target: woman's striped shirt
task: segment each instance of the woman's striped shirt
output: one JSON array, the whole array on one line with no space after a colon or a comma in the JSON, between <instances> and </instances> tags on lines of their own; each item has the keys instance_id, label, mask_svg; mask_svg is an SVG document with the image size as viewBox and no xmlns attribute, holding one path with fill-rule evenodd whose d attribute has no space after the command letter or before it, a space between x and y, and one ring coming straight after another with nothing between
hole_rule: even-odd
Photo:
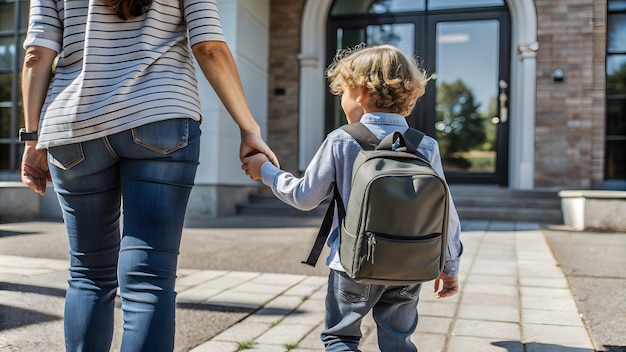
<instances>
[{"instance_id":1,"label":"woman's striped shirt","mask_svg":"<svg viewBox=\"0 0 626 352\"><path fill-rule=\"evenodd\" d=\"M201 120L196 78L190 47L202 41L225 41L215 0L154 0L148 12L138 18L123 21L99 0L31 0L29 27L24 47L35 45L50 48L60 54L40 117L38 149L96 139L145 124L167 119L185 117Z\"/></svg>"}]
</instances>

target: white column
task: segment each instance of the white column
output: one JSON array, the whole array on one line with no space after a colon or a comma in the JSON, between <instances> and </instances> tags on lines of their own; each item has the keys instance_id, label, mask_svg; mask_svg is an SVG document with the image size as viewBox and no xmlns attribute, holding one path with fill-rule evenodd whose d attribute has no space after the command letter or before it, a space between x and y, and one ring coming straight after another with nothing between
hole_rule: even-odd
<instances>
[{"instance_id":1,"label":"white column","mask_svg":"<svg viewBox=\"0 0 626 352\"><path fill-rule=\"evenodd\" d=\"M307 56L299 55L300 65L300 86L299 109L299 145L298 166L300 170L304 170L314 155L324 138L325 111L324 96L324 91L318 87L324 87L324 70L322 62L322 58L314 56Z\"/></svg>"},{"instance_id":2,"label":"white column","mask_svg":"<svg viewBox=\"0 0 626 352\"><path fill-rule=\"evenodd\" d=\"M298 166L300 170L304 170L324 139L325 135L325 102L324 98L327 86L324 74L325 66L326 32L327 14L333 0L308 0L305 5L302 17L301 36L301 51L298 57L300 62L299 93L299 145Z\"/></svg>"},{"instance_id":3,"label":"white column","mask_svg":"<svg viewBox=\"0 0 626 352\"><path fill-rule=\"evenodd\" d=\"M509 189L534 189L535 124L536 112L536 53L539 48L537 41L537 18L535 6L532 0L508 0L512 23L512 52L510 92L511 98L509 136Z\"/></svg>"},{"instance_id":4,"label":"white column","mask_svg":"<svg viewBox=\"0 0 626 352\"><path fill-rule=\"evenodd\" d=\"M511 127L511 136L514 136L511 141L513 148L510 168L516 172L512 173L510 180L510 188L519 189L534 189L534 183L535 126L536 108L536 52L532 50L521 52L519 56L521 63L520 76L525 77L520 83L520 92L517 97L519 118Z\"/></svg>"}]
</instances>

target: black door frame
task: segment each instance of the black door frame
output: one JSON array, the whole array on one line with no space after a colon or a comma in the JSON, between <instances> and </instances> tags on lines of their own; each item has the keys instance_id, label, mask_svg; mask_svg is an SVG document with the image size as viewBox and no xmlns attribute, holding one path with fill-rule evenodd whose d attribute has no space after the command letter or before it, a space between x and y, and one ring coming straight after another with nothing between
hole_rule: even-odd
<instances>
[{"instance_id":1,"label":"black door frame","mask_svg":"<svg viewBox=\"0 0 626 352\"><path fill-rule=\"evenodd\" d=\"M426 61L433 65L434 73L438 69L434 66L436 62L436 27L439 22L455 22L489 20L495 19L500 22L499 49L499 64L498 81L506 81L510 87L510 61L511 49L510 16L508 10L495 9L493 10L484 10L480 12L469 11L465 13L454 12L433 14L428 16L427 34L429 39L428 43ZM507 121L497 123L496 158L495 173L446 173L447 180L452 183L481 184L494 184L502 186L508 186L509 174L509 121L511 117L509 113ZM426 110L424 116L425 132L434 137L436 89L435 84L428 84L424 98ZM509 97L506 103L507 108L510 106L510 88L504 91Z\"/></svg>"},{"instance_id":2,"label":"black door frame","mask_svg":"<svg viewBox=\"0 0 626 352\"><path fill-rule=\"evenodd\" d=\"M369 25L376 25L410 23L415 25L416 34L414 40L415 54L424 60L424 68L429 72L436 72L436 25L440 22L469 21L494 19L500 22L500 31L499 40L500 50L498 80L504 80L511 86L510 78L511 36L511 23L508 5L503 7L459 9L432 11L422 11L413 13L372 14L329 16L327 28L327 49L326 66L331 63L336 53L338 28L364 29ZM446 173L446 177L450 183L478 184L492 184L502 186L508 186L509 176L509 121L497 123L497 139L496 144L497 160L494 173ZM436 136L435 125L436 113L435 115L436 85L432 83L427 86L426 92L408 119L409 125L422 131L431 136ZM326 117L325 127L327 132L337 127L334 123L334 97L327 92L325 105ZM509 96L506 107L510 106L510 96L508 88L506 92ZM515 117L509 115L508 120Z\"/></svg>"}]
</instances>

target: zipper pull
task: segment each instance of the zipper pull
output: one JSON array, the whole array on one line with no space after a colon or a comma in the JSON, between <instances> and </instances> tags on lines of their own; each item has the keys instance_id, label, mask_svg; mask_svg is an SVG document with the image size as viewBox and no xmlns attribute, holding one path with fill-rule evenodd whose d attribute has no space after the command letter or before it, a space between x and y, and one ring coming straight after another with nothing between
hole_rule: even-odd
<instances>
[{"instance_id":1,"label":"zipper pull","mask_svg":"<svg viewBox=\"0 0 626 352\"><path fill-rule=\"evenodd\" d=\"M373 265L374 263L374 254L376 243L375 235L372 233L368 233L368 246L367 255L366 259L372 263Z\"/></svg>"}]
</instances>

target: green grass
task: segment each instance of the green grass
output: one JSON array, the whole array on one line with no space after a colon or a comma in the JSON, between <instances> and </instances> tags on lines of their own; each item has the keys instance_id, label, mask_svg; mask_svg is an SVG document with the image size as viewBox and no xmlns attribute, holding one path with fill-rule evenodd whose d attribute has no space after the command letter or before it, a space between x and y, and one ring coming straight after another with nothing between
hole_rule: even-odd
<instances>
[{"instance_id":1,"label":"green grass","mask_svg":"<svg viewBox=\"0 0 626 352\"><path fill-rule=\"evenodd\" d=\"M285 350L289 351L295 349L299 347L298 344L299 343L288 343L283 346L287 349Z\"/></svg>"},{"instance_id":2,"label":"green grass","mask_svg":"<svg viewBox=\"0 0 626 352\"><path fill-rule=\"evenodd\" d=\"M493 157L475 157L471 158L468 158L468 160L471 164L471 170L474 172L480 171L483 172L494 172L495 168L494 161Z\"/></svg>"},{"instance_id":3,"label":"green grass","mask_svg":"<svg viewBox=\"0 0 626 352\"><path fill-rule=\"evenodd\" d=\"M240 341L242 342L237 342L237 345L238 347L236 351L240 351L253 348L255 344L255 342L253 341Z\"/></svg>"}]
</instances>

